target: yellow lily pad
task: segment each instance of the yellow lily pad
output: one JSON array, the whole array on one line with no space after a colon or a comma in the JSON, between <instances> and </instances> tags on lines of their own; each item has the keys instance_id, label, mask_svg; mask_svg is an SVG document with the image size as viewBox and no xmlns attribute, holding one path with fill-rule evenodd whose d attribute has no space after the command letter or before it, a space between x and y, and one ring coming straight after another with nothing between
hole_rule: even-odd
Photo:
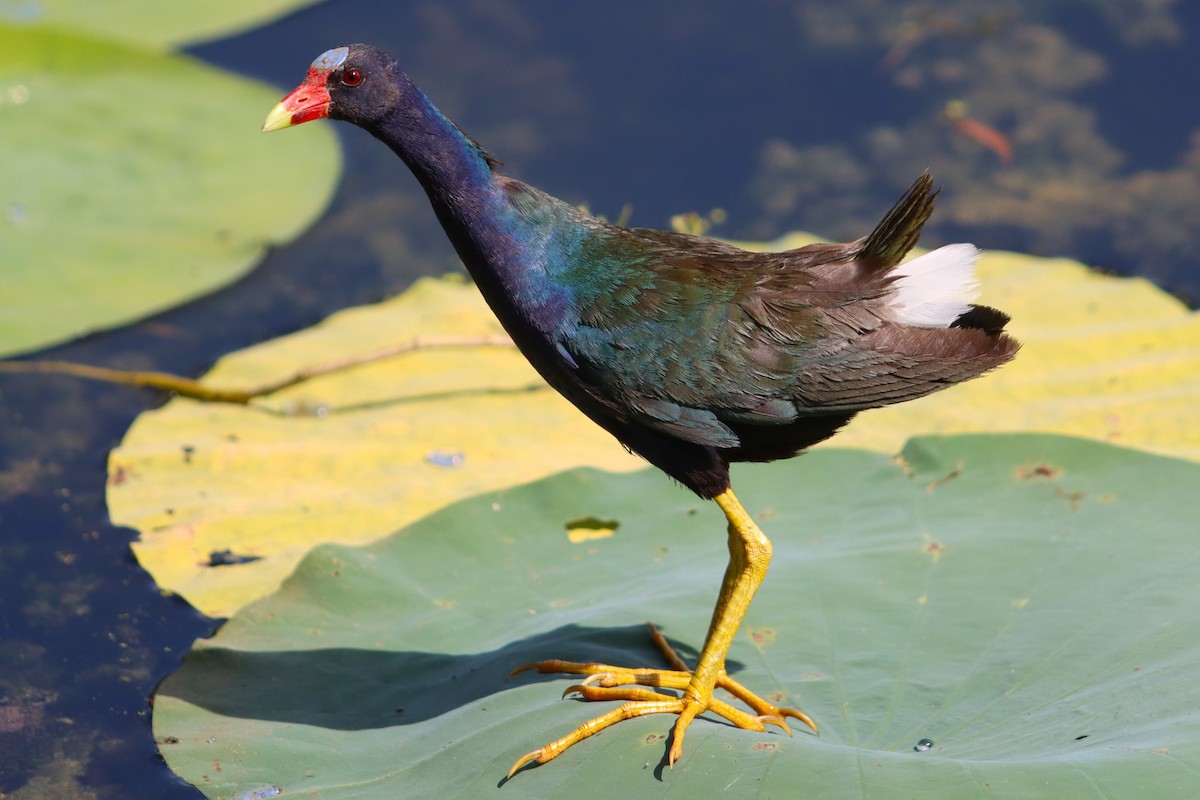
<instances>
[{"instance_id":1,"label":"yellow lily pad","mask_svg":"<svg viewBox=\"0 0 1200 800\"><path fill-rule=\"evenodd\" d=\"M179 593L204 613L221 617L274 590L306 551L317 542L365 543L380 538L460 498L524 483L578 465L625 472L644 465L542 383L515 348L428 349L314 379L247 407L178 399L139 417L111 457L108 502L113 521L141 531L133 551L162 588ZM912 403L862 414L833 443L895 454L911 435L939 432L1038 431L1079 435L1200 461L1200 317L1144 280L1104 277L1075 262L989 252L979 263L985 302L1007 310L1024 347L1014 363L981 380ZM494 335L502 332L474 287L459 279L423 280L406 293L385 303L342 312L305 331L228 356L203 380L213 385L248 389L313 365L420 337ZM794 238L770 246L797 246Z\"/></svg>"},{"instance_id":2,"label":"yellow lily pad","mask_svg":"<svg viewBox=\"0 0 1200 800\"><path fill-rule=\"evenodd\" d=\"M616 471L645 466L544 384L514 347L424 350L310 381L247 407L177 399L138 418L110 459L109 506L113 522L140 530L135 555L162 587L180 594L206 614L225 617L248 602L274 590L308 548L320 542L364 543L372 541L462 497L523 483L586 463ZM494 335L504 333L472 285L460 279L422 280L404 295L381 304L338 313L314 328L222 358L204 381L241 389L287 375L304 366L420 337ZM259 557L250 563L211 567L212 554L228 550L236 557Z\"/></svg>"}]
</instances>

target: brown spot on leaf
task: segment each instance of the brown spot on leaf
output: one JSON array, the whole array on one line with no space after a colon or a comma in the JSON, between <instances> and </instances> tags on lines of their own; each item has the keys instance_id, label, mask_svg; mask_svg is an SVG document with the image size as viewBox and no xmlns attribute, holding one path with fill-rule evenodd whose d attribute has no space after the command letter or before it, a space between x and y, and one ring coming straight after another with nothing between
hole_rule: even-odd
<instances>
[{"instance_id":1,"label":"brown spot on leaf","mask_svg":"<svg viewBox=\"0 0 1200 800\"><path fill-rule=\"evenodd\" d=\"M748 634L753 642L757 645L761 646L765 646L773 643L776 637L776 633L773 628L765 627L749 629Z\"/></svg>"},{"instance_id":2,"label":"brown spot on leaf","mask_svg":"<svg viewBox=\"0 0 1200 800\"><path fill-rule=\"evenodd\" d=\"M108 484L113 487L120 486L126 483L129 479L135 475L133 467L128 467L121 465L117 465L110 475L108 480Z\"/></svg>"},{"instance_id":3,"label":"brown spot on leaf","mask_svg":"<svg viewBox=\"0 0 1200 800\"><path fill-rule=\"evenodd\" d=\"M1059 468L1046 463L1038 463L1040 464L1022 466L1017 469L1017 477L1022 480L1043 479L1053 479L1062 474L1063 470Z\"/></svg>"},{"instance_id":4,"label":"brown spot on leaf","mask_svg":"<svg viewBox=\"0 0 1200 800\"><path fill-rule=\"evenodd\" d=\"M933 538L927 533L921 534L926 541L922 548L922 552L931 556L932 560L936 564L942 555L950 551L950 547Z\"/></svg>"},{"instance_id":5,"label":"brown spot on leaf","mask_svg":"<svg viewBox=\"0 0 1200 800\"><path fill-rule=\"evenodd\" d=\"M935 490L961 476L964 470L964 462L958 459L954 469L945 475L929 483L926 487L926 492L931 493Z\"/></svg>"},{"instance_id":6,"label":"brown spot on leaf","mask_svg":"<svg viewBox=\"0 0 1200 800\"><path fill-rule=\"evenodd\" d=\"M1078 512L1080 509L1080 502L1087 496L1082 492L1069 492L1057 487L1055 489L1055 495L1060 498L1067 500L1070 505L1073 512Z\"/></svg>"}]
</instances>

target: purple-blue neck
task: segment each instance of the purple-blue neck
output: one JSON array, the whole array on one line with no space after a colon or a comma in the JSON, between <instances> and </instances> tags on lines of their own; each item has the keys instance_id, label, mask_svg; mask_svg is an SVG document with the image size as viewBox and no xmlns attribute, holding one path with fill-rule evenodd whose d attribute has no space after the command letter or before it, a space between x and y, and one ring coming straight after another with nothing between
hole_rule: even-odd
<instances>
[{"instance_id":1,"label":"purple-blue neck","mask_svg":"<svg viewBox=\"0 0 1200 800\"><path fill-rule=\"evenodd\" d=\"M397 78L402 97L391 112L368 130L392 149L407 164L425 190L446 233L485 298L509 332L515 336L514 326L531 325L547 338L563 324L568 292L547 274L547 264L556 259L569 244L561 240L558 215L575 211L561 202L538 192L540 202L531 204L514 203L511 194L517 184L526 192L537 192L495 174L488 154L447 119L403 72Z\"/></svg>"},{"instance_id":2,"label":"purple-blue neck","mask_svg":"<svg viewBox=\"0 0 1200 800\"><path fill-rule=\"evenodd\" d=\"M466 136L436 108L424 93L402 72L397 78L401 92L400 101L389 114L369 128L370 132L385 143L407 164L424 188L441 216L441 205L476 205L495 198L494 175L486 153Z\"/></svg>"}]
</instances>

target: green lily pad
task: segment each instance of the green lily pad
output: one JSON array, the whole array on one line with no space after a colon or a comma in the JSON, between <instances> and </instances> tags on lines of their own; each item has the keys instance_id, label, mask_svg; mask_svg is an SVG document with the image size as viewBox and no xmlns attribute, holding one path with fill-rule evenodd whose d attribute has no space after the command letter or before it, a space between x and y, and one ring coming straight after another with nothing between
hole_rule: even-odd
<instances>
[{"instance_id":1,"label":"green lily pad","mask_svg":"<svg viewBox=\"0 0 1200 800\"><path fill-rule=\"evenodd\" d=\"M1200 765L1200 600L1195 525L1200 465L1078 439L1025 434L914 438L900 460L865 451L821 450L788 462L738 467L733 478L743 501L775 541L775 563L729 654L729 670L748 686L813 715L822 735L744 732L704 718L691 725L681 763L662 768L670 717L646 717L624 722L503 784L513 760L614 705L559 701L559 693L578 678L505 675L522 662L554 657L646 666L661 663L639 622L651 618L686 656L704 633L726 558L720 512L651 471L618 475L583 469L456 504L366 548L326 545L309 553L278 593L241 610L209 641L201 641L155 696L154 730L169 766L212 798L281 791L311 798L616 797L1022 798L1181 797L1193 790ZM613 522L604 538L574 537L568 529L583 517Z\"/></svg>"},{"instance_id":2,"label":"green lily pad","mask_svg":"<svg viewBox=\"0 0 1200 800\"><path fill-rule=\"evenodd\" d=\"M0 20L15 23L34 23L86 32L108 38L164 47L185 45L228 35L266 23L289 12L314 4L318 0L209 0L203 3L166 3L154 0L27 0L6 0L0 7Z\"/></svg>"},{"instance_id":3,"label":"green lily pad","mask_svg":"<svg viewBox=\"0 0 1200 800\"><path fill-rule=\"evenodd\" d=\"M220 71L187 57L154 52L36 27L0 26L0 197L0 356L47 346L88 332L133 321L226 285L256 265L267 246L294 238L316 218L330 199L339 170L339 151L331 130L267 141L259 132L263 110L277 101L282 91Z\"/></svg>"}]
</instances>

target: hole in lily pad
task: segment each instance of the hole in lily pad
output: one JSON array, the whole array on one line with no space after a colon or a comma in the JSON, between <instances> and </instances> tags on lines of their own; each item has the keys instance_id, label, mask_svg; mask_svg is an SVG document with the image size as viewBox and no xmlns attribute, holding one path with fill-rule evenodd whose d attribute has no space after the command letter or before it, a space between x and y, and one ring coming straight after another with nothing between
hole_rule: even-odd
<instances>
[{"instance_id":1,"label":"hole in lily pad","mask_svg":"<svg viewBox=\"0 0 1200 800\"><path fill-rule=\"evenodd\" d=\"M611 537L619 527L619 521L602 519L592 516L570 519L564 525L569 539L573 544L591 540Z\"/></svg>"},{"instance_id":2,"label":"hole in lily pad","mask_svg":"<svg viewBox=\"0 0 1200 800\"><path fill-rule=\"evenodd\" d=\"M250 563L261 560L261 556L242 554L238 554L229 549L211 551L206 566L211 567L217 567L232 566Z\"/></svg>"}]
</instances>

